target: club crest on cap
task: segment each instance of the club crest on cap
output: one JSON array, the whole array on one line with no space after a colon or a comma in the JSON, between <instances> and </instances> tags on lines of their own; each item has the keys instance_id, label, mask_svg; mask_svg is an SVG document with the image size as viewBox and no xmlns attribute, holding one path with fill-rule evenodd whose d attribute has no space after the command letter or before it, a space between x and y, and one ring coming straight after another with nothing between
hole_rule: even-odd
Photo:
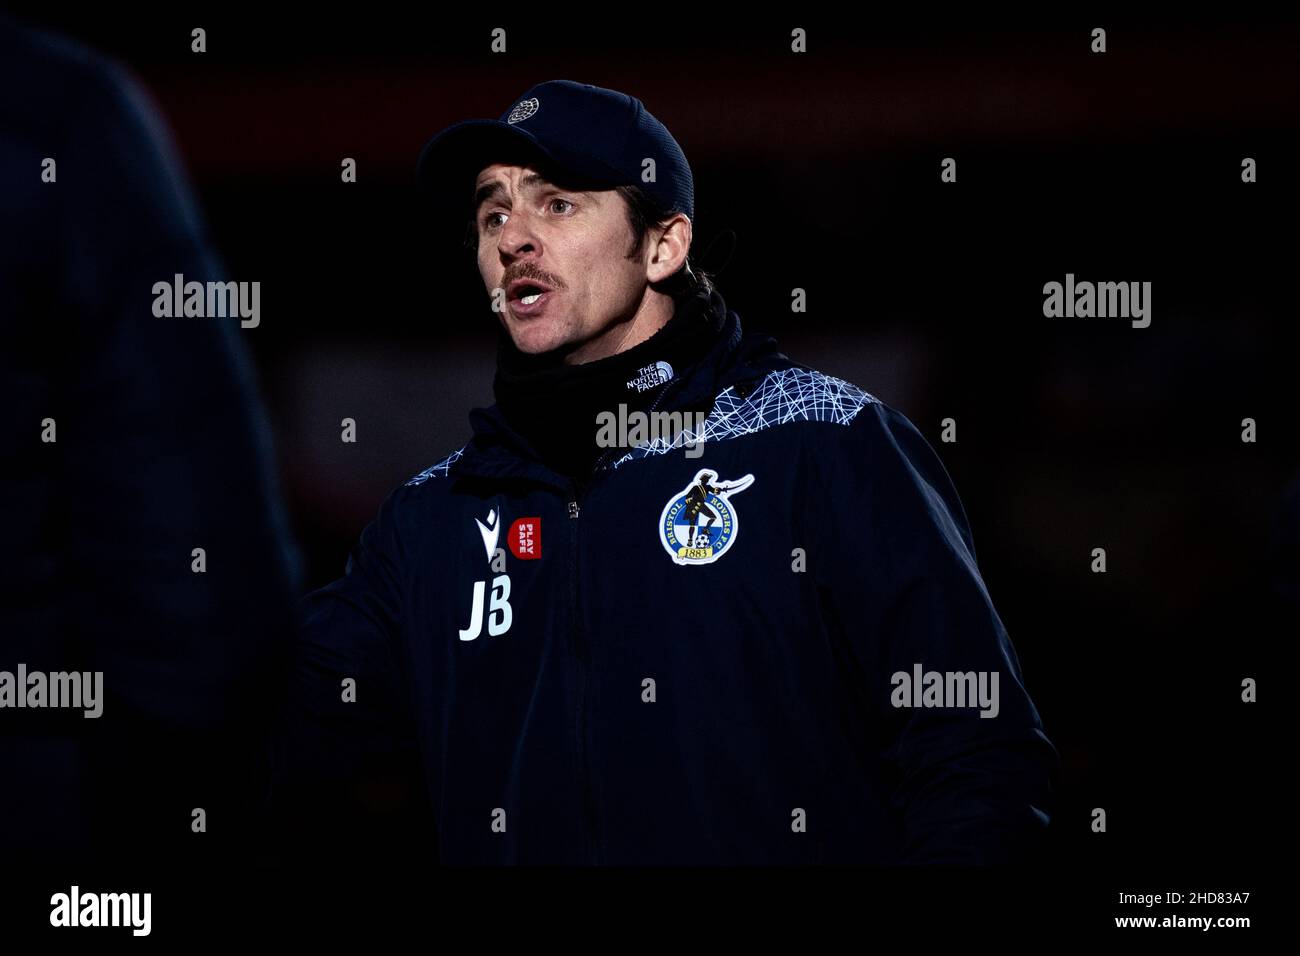
<instances>
[{"instance_id":1,"label":"club crest on cap","mask_svg":"<svg viewBox=\"0 0 1300 956\"><path fill-rule=\"evenodd\" d=\"M508 124L514 124L530 117L536 113L539 107L539 101L537 97L532 98L521 101L513 108L507 118Z\"/></svg>"}]
</instances>

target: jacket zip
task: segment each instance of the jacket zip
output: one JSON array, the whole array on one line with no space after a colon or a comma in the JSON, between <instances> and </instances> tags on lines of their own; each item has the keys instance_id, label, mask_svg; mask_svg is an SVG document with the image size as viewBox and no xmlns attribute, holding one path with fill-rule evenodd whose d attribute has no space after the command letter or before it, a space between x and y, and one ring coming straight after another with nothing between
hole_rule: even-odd
<instances>
[{"instance_id":1,"label":"jacket zip","mask_svg":"<svg viewBox=\"0 0 1300 956\"><path fill-rule=\"evenodd\" d=\"M580 617L578 585L579 576L579 538L582 491L577 482L570 482L568 515L571 520L570 575L569 595L575 657L578 667L578 743L581 787L584 804L586 856L594 865L603 862L603 847L601 841L599 816L595 798L587 741L588 709L588 685L592 669L592 651ZM593 467L592 478L596 475L617 449L611 449L600 456ZM673 383L667 383L652 404L649 413L653 413L671 389Z\"/></svg>"},{"instance_id":2,"label":"jacket zip","mask_svg":"<svg viewBox=\"0 0 1300 956\"><path fill-rule=\"evenodd\" d=\"M578 667L578 741L581 787L584 803L586 855L593 864L602 863L604 858L598 809L596 803L587 744L588 706L588 687L593 657L590 643L583 627L580 614L578 584L580 526L576 523L580 516L583 491L577 482L571 481L569 487L568 516L571 520L569 572L570 578L569 595L575 657ZM586 486L587 490L604 465L618 449L612 449L603 453L596 461ZM680 379L665 384L647 413L652 415L676 384L680 384Z\"/></svg>"}]
</instances>

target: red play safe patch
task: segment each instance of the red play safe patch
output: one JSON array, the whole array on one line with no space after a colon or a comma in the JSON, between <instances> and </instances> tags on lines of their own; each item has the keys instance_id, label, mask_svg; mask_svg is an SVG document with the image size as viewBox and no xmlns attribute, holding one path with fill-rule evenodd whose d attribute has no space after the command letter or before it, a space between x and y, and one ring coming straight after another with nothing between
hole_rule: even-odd
<instances>
[{"instance_id":1,"label":"red play safe patch","mask_svg":"<svg viewBox=\"0 0 1300 956\"><path fill-rule=\"evenodd\" d=\"M510 527L508 534L508 544L513 555L517 558L524 560L540 559L541 555L541 517L524 517L515 520Z\"/></svg>"}]
</instances>

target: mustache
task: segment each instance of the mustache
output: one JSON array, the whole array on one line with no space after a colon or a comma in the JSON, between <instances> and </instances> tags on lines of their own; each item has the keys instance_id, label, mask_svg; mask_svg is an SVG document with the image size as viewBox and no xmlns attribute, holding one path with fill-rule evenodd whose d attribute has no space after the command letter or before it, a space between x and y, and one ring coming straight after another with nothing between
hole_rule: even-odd
<instances>
[{"instance_id":1,"label":"mustache","mask_svg":"<svg viewBox=\"0 0 1300 956\"><path fill-rule=\"evenodd\" d=\"M512 282L523 279L524 280L532 279L544 283L552 288L557 290L565 288L565 284L556 277L535 267L524 266L514 271L507 270L503 276L500 284L502 288L508 288Z\"/></svg>"}]
</instances>

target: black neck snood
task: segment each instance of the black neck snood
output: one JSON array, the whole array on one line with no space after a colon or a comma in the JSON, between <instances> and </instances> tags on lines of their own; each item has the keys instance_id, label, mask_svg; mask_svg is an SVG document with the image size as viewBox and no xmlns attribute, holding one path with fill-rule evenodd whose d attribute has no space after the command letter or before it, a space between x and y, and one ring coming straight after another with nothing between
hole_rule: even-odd
<instances>
[{"instance_id":1,"label":"black neck snood","mask_svg":"<svg viewBox=\"0 0 1300 956\"><path fill-rule=\"evenodd\" d=\"M498 367L493 385L498 408L513 428L537 451L544 464L564 476L582 478L589 474L600 456L611 449L597 446L598 415L606 411L618 416L620 404L629 412L648 410L668 380L685 374L718 341L726 315L725 304L717 291L678 298L673 318L651 338L629 350L587 364L564 365L562 351L532 355L519 352L503 327L499 330Z\"/></svg>"}]
</instances>

